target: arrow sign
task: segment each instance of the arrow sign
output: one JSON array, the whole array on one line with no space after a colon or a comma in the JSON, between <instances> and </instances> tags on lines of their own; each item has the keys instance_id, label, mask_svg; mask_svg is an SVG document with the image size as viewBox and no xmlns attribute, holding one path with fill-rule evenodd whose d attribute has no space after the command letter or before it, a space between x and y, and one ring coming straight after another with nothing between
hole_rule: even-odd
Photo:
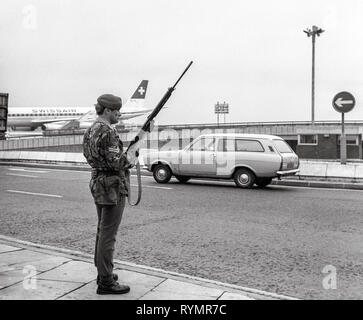
<instances>
[{"instance_id":1,"label":"arrow sign","mask_svg":"<svg viewBox=\"0 0 363 320\"><path fill-rule=\"evenodd\" d=\"M341 108L343 107L343 104L354 104L354 101L352 100L343 100L340 96L335 102L336 105Z\"/></svg>"},{"instance_id":2,"label":"arrow sign","mask_svg":"<svg viewBox=\"0 0 363 320\"><path fill-rule=\"evenodd\" d=\"M353 95L351 93L343 91L335 95L333 99L333 106L335 110L341 113L345 113L350 111L354 108L355 104L355 99Z\"/></svg>"}]
</instances>

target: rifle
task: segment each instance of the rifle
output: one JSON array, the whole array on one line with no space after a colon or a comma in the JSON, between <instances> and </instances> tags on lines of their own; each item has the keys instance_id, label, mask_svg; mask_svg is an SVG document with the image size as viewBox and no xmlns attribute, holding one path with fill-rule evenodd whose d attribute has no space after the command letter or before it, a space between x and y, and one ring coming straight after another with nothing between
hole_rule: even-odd
<instances>
[{"instance_id":1,"label":"rifle","mask_svg":"<svg viewBox=\"0 0 363 320\"><path fill-rule=\"evenodd\" d=\"M128 162L133 163L134 158L138 157L138 150L141 143L147 132L149 132L153 129L151 128L153 119L154 119L163 107L170 97L172 93L175 89L178 83L187 71L193 62L192 60L173 86L169 88L165 94L157 105L147 118L147 119L138 133L135 137L130 143L126 151Z\"/></svg>"},{"instance_id":2,"label":"rifle","mask_svg":"<svg viewBox=\"0 0 363 320\"><path fill-rule=\"evenodd\" d=\"M176 86L181 79L190 67L194 61L191 61L178 79L173 86L169 88L157 105L147 118L147 119L136 136L130 143L126 151L126 155L127 159L132 166L136 163L139 191L137 200L135 204L131 204L130 195L130 186L129 189L129 195L128 200L129 204L133 206L139 204L141 197L141 180L140 167L139 163L137 159L139 155L138 151L143 140L147 133L147 132L151 132L153 124L153 120L158 114L170 97L173 91L175 90Z\"/></svg>"}]
</instances>

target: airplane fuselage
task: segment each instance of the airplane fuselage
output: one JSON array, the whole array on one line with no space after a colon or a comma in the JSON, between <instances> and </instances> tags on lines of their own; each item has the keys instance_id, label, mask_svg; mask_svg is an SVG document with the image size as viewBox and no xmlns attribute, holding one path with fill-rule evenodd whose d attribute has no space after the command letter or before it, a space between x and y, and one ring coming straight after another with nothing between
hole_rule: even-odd
<instances>
[{"instance_id":1,"label":"airplane fuselage","mask_svg":"<svg viewBox=\"0 0 363 320\"><path fill-rule=\"evenodd\" d=\"M25 108L9 108L7 126L13 129L26 129L33 130L40 126L43 123L53 122L60 121L70 121L78 118L95 108L89 107L67 108Z\"/></svg>"}]
</instances>

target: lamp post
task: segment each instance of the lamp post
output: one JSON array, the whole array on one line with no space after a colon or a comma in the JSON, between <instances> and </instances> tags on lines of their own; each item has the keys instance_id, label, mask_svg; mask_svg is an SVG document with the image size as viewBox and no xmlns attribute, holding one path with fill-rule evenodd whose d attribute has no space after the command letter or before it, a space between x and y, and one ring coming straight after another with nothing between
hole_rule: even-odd
<instances>
[{"instance_id":1,"label":"lamp post","mask_svg":"<svg viewBox=\"0 0 363 320\"><path fill-rule=\"evenodd\" d=\"M308 37L312 36L312 90L311 105L312 111L311 109L312 115L312 123L314 126L314 111L315 105L314 107L315 99L315 41L316 35L318 36L325 31L316 26L313 26L311 31L311 29L304 30Z\"/></svg>"}]
</instances>

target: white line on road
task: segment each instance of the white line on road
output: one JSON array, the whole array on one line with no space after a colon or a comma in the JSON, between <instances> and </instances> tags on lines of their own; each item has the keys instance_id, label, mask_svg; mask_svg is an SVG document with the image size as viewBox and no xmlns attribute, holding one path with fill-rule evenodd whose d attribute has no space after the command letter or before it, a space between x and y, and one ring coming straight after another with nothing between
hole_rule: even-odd
<instances>
[{"instance_id":1,"label":"white line on road","mask_svg":"<svg viewBox=\"0 0 363 320\"><path fill-rule=\"evenodd\" d=\"M168 187L164 187L152 186L142 185L142 188L155 188L159 189L172 190L173 188ZM131 186L136 187L138 186L134 184L130 184L132 185Z\"/></svg>"},{"instance_id":2,"label":"white line on road","mask_svg":"<svg viewBox=\"0 0 363 320\"><path fill-rule=\"evenodd\" d=\"M318 187L300 186L281 185L270 185L267 187L276 187L280 188L284 187L286 188L305 189L316 190L325 191L323 190L330 191L342 191L359 192L363 193L363 190L359 189L338 188L324 187Z\"/></svg>"},{"instance_id":3,"label":"white line on road","mask_svg":"<svg viewBox=\"0 0 363 320\"><path fill-rule=\"evenodd\" d=\"M41 196L50 197L61 198L64 196L58 195L46 194L40 193L36 193L24 191L14 190L6 190L7 192L14 193L25 194L30 195Z\"/></svg>"},{"instance_id":4,"label":"white line on road","mask_svg":"<svg viewBox=\"0 0 363 320\"><path fill-rule=\"evenodd\" d=\"M29 175L15 174L13 174L9 173L5 175L10 176L14 176L25 177L34 178L38 178L38 176Z\"/></svg>"},{"instance_id":5,"label":"white line on road","mask_svg":"<svg viewBox=\"0 0 363 320\"><path fill-rule=\"evenodd\" d=\"M32 170L21 168L8 168L8 170L13 171L31 172L34 173L46 173L49 171L46 171Z\"/></svg>"}]
</instances>

